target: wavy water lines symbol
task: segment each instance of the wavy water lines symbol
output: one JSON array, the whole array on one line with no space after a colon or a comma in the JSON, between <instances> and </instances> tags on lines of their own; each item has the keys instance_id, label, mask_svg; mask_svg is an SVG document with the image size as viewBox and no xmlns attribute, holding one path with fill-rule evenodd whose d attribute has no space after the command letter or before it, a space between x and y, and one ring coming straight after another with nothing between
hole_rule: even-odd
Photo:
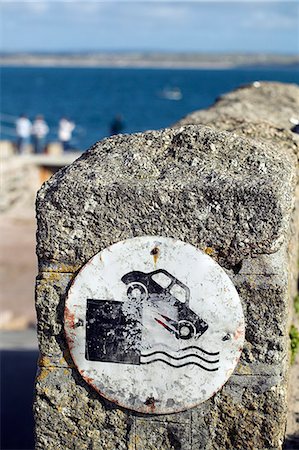
<instances>
[{"instance_id":1,"label":"wavy water lines symbol","mask_svg":"<svg viewBox=\"0 0 299 450\"><path fill-rule=\"evenodd\" d=\"M190 346L175 352L175 355L168 353L163 350L158 350L145 354L141 354L140 364L150 364L156 362L161 362L175 368L179 368L190 365L194 365L199 367L204 370L211 372L216 371L220 368L214 365L219 363L219 359L214 358L219 355L219 352L212 353L204 350L198 347ZM195 353L194 350L202 352L205 355L212 356L214 359L209 359L205 356ZM187 351L186 354L180 356L180 353Z\"/></svg>"},{"instance_id":2,"label":"wavy water lines symbol","mask_svg":"<svg viewBox=\"0 0 299 450\"><path fill-rule=\"evenodd\" d=\"M189 357L194 357L199 359L207 363L215 363L219 362L219 359L215 360L209 360L194 353L192 353L182 356L178 356L178 357L170 355L171 354L164 352L166 351L156 351L151 353L144 355L146 354L141 354L142 357L149 357L158 354L162 354L174 360L181 360L185 359Z\"/></svg>"},{"instance_id":3,"label":"wavy water lines symbol","mask_svg":"<svg viewBox=\"0 0 299 450\"><path fill-rule=\"evenodd\" d=\"M211 356L217 356L221 353L219 351L217 352L209 352L205 350L200 347L194 346L189 346L178 350L178 352L185 351L192 349L193 350L197 350L204 353L205 354Z\"/></svg>"}]
</instances>

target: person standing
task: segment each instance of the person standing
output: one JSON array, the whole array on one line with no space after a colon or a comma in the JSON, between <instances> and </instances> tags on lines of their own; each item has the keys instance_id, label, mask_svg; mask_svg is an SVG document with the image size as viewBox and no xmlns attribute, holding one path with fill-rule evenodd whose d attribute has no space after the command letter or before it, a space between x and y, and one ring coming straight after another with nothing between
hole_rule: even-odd
<instances>
[{"instance_id":1,"label":"person standing","mask_svg":"<svg viewBox=\"0 0 299 450\"><path fill-rule=\"evenodd\" d=\"M30 142L30 138L31 134L32 126L31 122L25 114L21 114L17 120L16 119L16 124L17 146L17 150L19 154L23 154L24 153L26 148Z\"/></svg>"},{"instance_id":2,"label":"person standing","mask_svg":"<svg viewBox=\"0 0 299 450\"><path fill-rule=\"evenodd\" d=\"M44 149L45 149L46 137L49 131L49 128L42 115L38 115L35 119L32 126L32 132L34 148L35 153L39 154L43 153Z\"/></svg>"},{"instance_id":3,"label":"person standing","mask_svg":"<svg viewBox=\"0 0 299 450\"><path fill-rule=\"evenodd\" d=\"M71 144L70 144L72 137L72 133L75 128L75 124L65 117L62 117L60 121L59 122L58 136L61 143L64 151L71 149Z\"/></svg>"},{"instance_id":4,"label":"person standing","mask_svg":"<svg viewBox=\"0 0 299 450\"><path fill-rule=\"evenodd\" d=\"M110 125L110 135L116 135L120 133L121 133L124 128L124 124L123 117L121 114L117 114L112 121Z\"/></svg>"}]
</instances>

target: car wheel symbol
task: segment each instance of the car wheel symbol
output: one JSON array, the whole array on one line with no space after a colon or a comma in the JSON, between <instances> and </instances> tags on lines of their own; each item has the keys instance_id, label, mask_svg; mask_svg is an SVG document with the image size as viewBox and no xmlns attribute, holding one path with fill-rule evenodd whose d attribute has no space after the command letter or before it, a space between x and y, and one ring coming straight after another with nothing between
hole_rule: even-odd
<instances>
[{"instance_id":1,"label":"car wheel symbol","mask_svg":"<svg viewBox=\"0 0 299 450\"><path fill-rule=\"evenodd\" d=\"M185 340L189 339L195 335L196 331L194 326L191 322L184 320L182 320L178 322L178 328L179 338Z\"/></svg>"},{"instance_id":2,"label":"car wheel symbol","mask_svg":"<svg viewBox=\"0 0 299 450\"><path fill-rule=\"evenodd\" d=\"M127 290L127 295L130 300L135 300L139 301L146 300L148 297L148 293L147 288L141 283L137 282L133 282L129 284Z\"/></svg>"}]
</instances>

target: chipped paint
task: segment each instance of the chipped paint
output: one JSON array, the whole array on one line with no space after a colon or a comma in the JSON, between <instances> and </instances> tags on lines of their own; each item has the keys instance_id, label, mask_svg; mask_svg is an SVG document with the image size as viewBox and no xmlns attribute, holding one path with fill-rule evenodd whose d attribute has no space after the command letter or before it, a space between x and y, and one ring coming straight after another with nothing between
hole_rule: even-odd
<instances>
[{"instance_id":1,"label":"chipped paint","mask_svg":"<svg viewBox=\"0 0 299 450\"><path fill-rule=\"evenodd\" d=\"M69 311L68 307L65 307L65 313L64 317L66 322L67 322L69 327L74 329L75 327L75 315L74 313Z\"/></svg>"},{"instance_id":2,"label":"chipped paint","mask_svg":"<svg viewBox=\"0 0 299 450\"><path fill-rule=\"evenodd\" d=\"M234 335L234 339L236 340L239 340L244 334L244 325L242 325L235 331Z\"/></svg>"},{"instance_id":3,"label":"chipped paint","mask_svg":"<svg viewBox=\"0 0 299 450\"><path fill-rule=\"evenodd\" d=\"M94 379L88 376L88 374L85 374L85 370L79 370L80 373L83 377L87 383L92 384L93 384Z\"/></svg>"},{"instance_id":4,"label":"chipped paint","mask_svg":"<svg viewBox=\"0 0 299 450\"><path fill-rule=\"evenodd\" d=\"M151 413L154 413L155 411L156 405L156 401L154 397L148 397L144 403L148 408Z\"/></svg>"},{"instance_id":5,"label":"chipped paint","mask_svg":"<svg viewBox=\"0 0 299 450\"><path fill-rule=\"evenodd\" d=\"M74 348L74 340L71 334L68 334L67 339L67 341L70 351Z\"/></svg>"}]
</instances>

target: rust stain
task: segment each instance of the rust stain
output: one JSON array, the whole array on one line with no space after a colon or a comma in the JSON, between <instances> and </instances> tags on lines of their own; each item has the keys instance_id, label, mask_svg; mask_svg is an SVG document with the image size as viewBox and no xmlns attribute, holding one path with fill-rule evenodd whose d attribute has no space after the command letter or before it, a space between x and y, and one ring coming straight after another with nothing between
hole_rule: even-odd
<instances>
[{"instance_id":1,"label":"rust stain","mask_svg":"<svg viewBox=\"0 0 299 450\"><path fill-rule=\"evenodd\" d=\"M128 405L119 401L118 402L115 398L111 397L104 392L100 390L96 384L93 379L89 378L89 382L90 384L93 388L100 396L113 403L123 408L130 409L128 410L134 411L132 408L128 407ZM146 404L146 408L142 407L137 410L138 412L143 413L156 413L156 410L155 405L156 401L153 397L154 404L148 405L150 404ZM82 375L83 379L87 381L88 377L84 374L85 370L80 370L76 365L78 371ZM185 407L180 407L174 412L182 412L189 408ZM195 403L189 407L192 408L199 405ZM158 413L161 414L167 413L167 411L162 411ZM221 386L219 389L223 388ZM215 394L217 391L216 389ZM138 441L138 436L137 439Z\"/></svg>"},{"instance_id":2,"label":"rust stain","mask_svg":"<svg viewBox=\"0 0 299 450\"><path fill-rule=\"evenodd\" d=\"M80 373L86 382L92 385L92 384L94 380L94 379L90 377L87 374L86 376L85 370L79 370Z\"/></svg>"},{"instance_id":3,"label":"rust stain","mask_svg":"<svg viewBox=\"0 0 299 450\"><path fill-rule=\"evenodd\" d=\"M236 331L234 335L234 340L238 340L239 338L243 336L243 328L241 327L239 327Z\"/></svg>"},{"instance_id":4,"label":"rust stain","mask_svg":"<svg viewBox=\"0 0 299 450\"><path fill-rule=\"evenodd\" d=\"M70 350L72 350L74 347L74 339L69 336L67 339L68 345Z\"/></svg>"},{"instance_id":5,"label":"rust stain","mask_svg":"<svg viewBox=\"0 0 299 450\"><path fill-rule=\"evenodd\" d=\"M65 310L64 318L65 316L65 321L67 321L69 327L73 329L75 328L75 316L73 312L72 314L66 305Z\"/></svg>"},{"instance_id":6,"label":"rust stain","mask_svg":"<svg viewBox=\"0 0 299 450\"><path fill-rule=\"evenodd\" d=\"M94 379L85 375L84 374L84 379L88 382L86 383L93 384L91 383L95 380Z\"/></svg>"},{"instance_id":7,"label":"rust stain","mask_svg":"<svg viewBox=\"0 0 299 450\"><path fill-rule=\"evenodd\" d=\"M160 254L160 250L159 247L155 246L151 251L150 253L153 257L154 262L155 266L157 262Z\"/></svg>"},{"instance_id":8,"label":"rust stain","mask_svg":"<svg viewBox=\"0 0 299 450\"><path fill-rule=\"evenodd\" d=\"M152 413L155 411L156 405L155 406L156 399L155 401L154 397L148 397L144 403L149 409Z\"/></svg>"}]
</instances>

